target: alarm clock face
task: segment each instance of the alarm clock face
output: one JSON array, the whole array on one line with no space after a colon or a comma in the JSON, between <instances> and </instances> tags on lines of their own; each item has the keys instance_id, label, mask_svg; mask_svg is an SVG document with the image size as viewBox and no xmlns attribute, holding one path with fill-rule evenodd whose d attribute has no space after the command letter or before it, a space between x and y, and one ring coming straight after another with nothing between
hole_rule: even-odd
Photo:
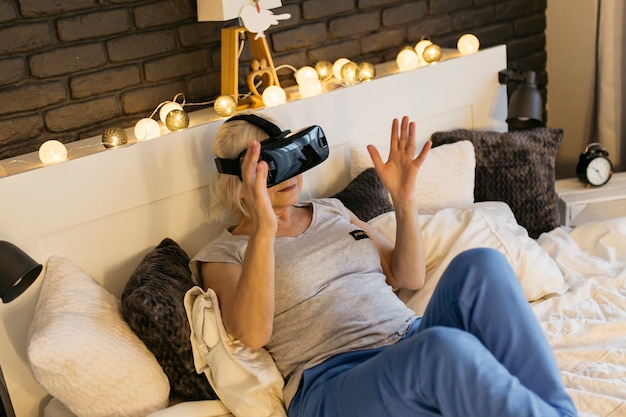
<instances>
[{"instance_id":1,"label":"alarm clock face","mask_svg":"<svg viewBox=\"0 0 626 417\"><path fill-rule=\"evenodd\" d=\"M586 172L587 179L591 185L598 186L605 184L611 178L612 172L612 167L610 162L608 159L601 157L596 157L590 161L587 167Z\"/></svg>"}]
</instances>

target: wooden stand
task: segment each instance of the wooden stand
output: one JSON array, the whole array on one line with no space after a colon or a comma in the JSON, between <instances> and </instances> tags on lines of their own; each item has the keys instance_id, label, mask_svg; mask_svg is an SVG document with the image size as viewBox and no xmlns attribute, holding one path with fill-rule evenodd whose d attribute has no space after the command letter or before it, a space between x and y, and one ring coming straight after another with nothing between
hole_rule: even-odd
<instances>
[{"instance_id":1,"label":"wooden stand","mask_svg":"<svg viewBox=\"0 0 626 417\"><path fill-rule=\"evenodd\" d=\"M240 43L244 32L245 33L254 59L260 62L265 61L272 77L263 77L262 79L264 88L272 85L279 85L278 77L274 65L265 37L261 37L255 39L256 34L248 32L245 27L230 27L222 29L221 72L221 94L233 96L238 105L238 109L248 108L255 103L251 100L240 100L238 96L239 66L239 55Z\"/></svg>"}]
</instances>

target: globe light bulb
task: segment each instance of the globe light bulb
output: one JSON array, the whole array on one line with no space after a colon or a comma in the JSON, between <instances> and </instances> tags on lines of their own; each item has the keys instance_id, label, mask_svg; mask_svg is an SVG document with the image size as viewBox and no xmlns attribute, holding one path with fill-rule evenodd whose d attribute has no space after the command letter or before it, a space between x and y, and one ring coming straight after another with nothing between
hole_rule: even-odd
<instances>
[{"instance_id":1,"label":"globe light bulb","mask_svg":"<svg viewBox=\"0 0 626 417\"><path fill-rule=\"evenodd\" d=\"M333 64L329 61L323 60L316 63L315 68L318 74L320 80L321 80L325 81L330 79L333 75Z\"/></svg>"},{"instance_id":2,"label":"globe light bulb","mask_svg":"<svg viewBox=\"0 0 626 417\"><path fill-rule=\"evenodd\" d=\"M281 87L274 85L268 87L264 90L262 94L262 98L263 102L266 107L273 107L282 104L286 103L286 93Z\"/></svg>"},{"instance_id":3,"label":"globe light bulb","mask_svg":"<svg viewBox=\"0 0 626 417\"><path fill-rule=\"evenodd\" d=\"M312 97L318 95L322 93L322 85L320 80L316 78L317 79L306 79L299 83L299 90L301 97L305 98L308 97Z\"/></svg>"},{"instance_id":4,"label":"globe light bulb","mask_svg":"<svg viewBox=\"0 0 626 417\"><path fill-rule=\"evenodd\" d=\"M174 109L169 112L166 117L166 121L165 123L167 128L171 131L175 131L184 129L189 126L189 118L187 114L184 110L180 109Z\"/></svg>"},{"instance_id":5,"label":"globe light bulb","mask_svg":"<svg viewBox=\"0 0 626 417\"><path fill-rule=\"evenodd\" d=\"M478 51L480 46L479 39L473 34L463 34L458 40L457 43L457 48L459 52L463 55L469 55L474 53Z\"/></svg>"},{"instance_id":6,"label":"globe light bulb","mask_svg":"<svg viewBox=\"0 0 626 417\"><path fill-rule=\"evenodd\" d=\"M237 103L235 99L230 95L220 95L215 101L214 105L214 109L217 114L222 117L228 117L235 113L237 109Z\"/></svg>"},{"instance_id":7,"label":"globe light bulb","mask_svg":"<svg viewBox=\"0 0 626 417\"><path fill-rule=\"evenodd\" d=\"M115 148L122 145L126 144L128 139L126 131L124 129L117 127L112 127L106 129L103 134L102 139L103 145L107 148Z\"/></svg>"},{"instance_id":8,"label":"globe light bulb","mask_svg":"<svg viewBox=\"0 0 626 417\"><path fill-rule=\"evenodd\" d=\"M340 72L341 78L344 84L349 85L353 85L359 82L358 81L360 70L357 64L351 61L343 65Z\"/></svg>"},{"instance_id":9,"label":"globe light bulb","mask_svg":"<svg viewBox=\"0 0 626 417\"><path fill-rule=\"evenodd\" d=\"M67 160L67 156L68 152L64 144L57 140L48 140L41 145L38 152L38 156L42 163L46 165L61 162Z\"/></svg>"},{"instance_id":10,"label":"globe light bulb","mask_svg":"<svg viewBox=\"0 0 626 417\"><path fill-rule=\"evenodd\" d=\"M300 85L308 80L319 80L319 76L317 71L313 67L309 66L304 66L297 71L295 75L296 82Z\"/></svg>"},{"instance_id":11,"label":"globe light bulb","mask_svg":"<svg viewBox=\"0 0 626 417\"><path fill-rule=\"evenodd\" d=\"M167 101L161 108L159 112L159 116L161 121L165 124L166 122L166 118L169 112L173 110L181 110L183 109L181 105L177 103L172 101Z\"/></svg>"},{"instance_id":12,"label":"globe light bulb","mask_svg":"<svg viewBox=\"0 0 626 417\"><path fill-rule=\"evenodd\" d=\"M396 63L398 67L401 71L405 71L414 69L418 67L418 58L417 54L414 50L410 49L402 49L398 54L396 58Z\"/></svg>"},{"instance_id":13,"label":"globe light bulb","mask_svg":"<svg viewBox=\"0 0 626 417\"><path fill-rule=\"evenodd\" d=\"M376 75L376 70L374 65L368 62L362 62L358 64L359 69L360 69L358 77L360 82L365 82L370 81L374 79Z\"/></svg>"},{"instance_id":14,"label":"globe light bulb","mask_svg":"<svg viewBox=\"0 0 626 417\"><path fill-rule=\"evenodd\" d=\"M437 45L433 44L426 47L423 52L423 57L424 61L430 64L432 64L440 61L442 57L442 52L441 48Z\"/></svg>"},{"instance_id":15,"label":"globe light bulb","mask_svg":"<svg viewBox=\"0 0 626 417\"><path fill-rule=\"evenodd\" d=\"M139 120L136 124L134 128L134 134L137 140L139 141L148 140L160 136L160 127L157 121L151 118L144 118Z\"/></svg>"},{"instance_id":16,"label":"globe light bulb","mask_svg":"<svg viewBox=\"0 0 626 417\"><path fill-rule=\"evenodd\" d=\"M350 62L350 60L346 58L339 58L333 63L332 70L333 75L337 80L341 80L341 69L346 63Z\"/></svg>"},{"instance_id":17,"label":"globe light bulb","mask_svg":"<svg viewBox=\"0 0 626 417\"><path fill-rule=\"evenodd\" d=\"M431 45L432 45L432 41L426 39L422 39L416 44L414 49L417 54L419 59L422 60L423 58L423 53L425 48Z\"/></svg>"}]
</instances>

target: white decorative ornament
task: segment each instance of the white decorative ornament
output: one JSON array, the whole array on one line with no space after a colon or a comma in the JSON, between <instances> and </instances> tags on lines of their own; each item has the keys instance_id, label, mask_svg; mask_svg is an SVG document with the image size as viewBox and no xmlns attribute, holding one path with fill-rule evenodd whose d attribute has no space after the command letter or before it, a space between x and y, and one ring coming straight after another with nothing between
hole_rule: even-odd
<instances>
[{"instance_id":1,"label":"white decorative ornament","mask_svg":"<svg viewBox=\"0 0 626 417\"><path fill-rule=\"evenodd\" d=\"M242 20L244 25L249 32L256 34L254 38L265 37L264 31L268 29L272 25L277 25L279 20L285 20L290 18L292 14L286 13L276 15L271 11L264 7L264 0L255 0L255 5L249 5L243 6L240 13L240 17Z\"/></svg>"},{"instance_id":2,"label":"white decorative ornament","mask_svg":"<svg viewBox=\"0 0 626 417\"><path fill-rule=\"evenodd\" d=\"M137 140L139 141L148 140L160 136L160 127L157 121L151 118L143 118L137 122L134 128L134 134Z\"/></svg>"},{"instance_id":3,"label":"white decorative ornament","mask_svg":"<svg viewBox=\"0 0 626 417\"><path fill-rule=\"evenodd\" d=\"M463 35L458 39L457 44L457 48L459 52L463 55L467 55L472 54L478 51L480 46L479 39L474 35L469 33Z\"/></svg>"},{"instance_id":4,"label":"white decorative ornament","mask_svg":"<svg viewBox=\"0 0 626 417\"><path fill-rule=\"evenodd\" d=\"M417 54L414 50L410 49L404 49L399 52L396 58L396 63L398 67L401 71L406 71L414 69L418 67L419 60Z\"/></svg>"},{"instance_id":5,"label":"white decorative ornament","mask_svg":"<svg viewBox=\"0 0 626 417\"><path fill-rule=\"evenodd\" d=\"M296 81L298 85L302 85L304 83L308 80L319 80L319 75L315 68L308 66L303 66L297 71L295 75Z\"/></svg>"},{"instance_id":6,"label":"white decorative ornament","mask_svg":"<svg viewBox=\"0 0 626 417\"><path fill-rule=\"evenodd\" d=\"M38 156L42 163L47 165L56 163L61 162L67 160L67 150L64 144L59 141L55 140L48 140L41 145L38 152Z\"/></svg>"},{"instance_id":7,"label":"white decorative ornament","mask_svg":"<svg viewBox=\"0 0 626 417\"><path fill-rule=\"evenodd\" d=\"M332 68L333 75L335 79L340 80L342 79L341 72L341 67L351 61L348 59L343 57L334 61Z\"/></svg>"},{"instance_id":8,"label":"white decorative ornament","mask_svg":"<svg viewBox=\"0 0 626 417\"><path fill-rule=\"evenodd\" d=\"M286 103L286 93L281 87L273 85L268 87L264 90L262 94L262 98L263 102L266 107L273 107L282 104Z\"/></svg>"}]
</instances>

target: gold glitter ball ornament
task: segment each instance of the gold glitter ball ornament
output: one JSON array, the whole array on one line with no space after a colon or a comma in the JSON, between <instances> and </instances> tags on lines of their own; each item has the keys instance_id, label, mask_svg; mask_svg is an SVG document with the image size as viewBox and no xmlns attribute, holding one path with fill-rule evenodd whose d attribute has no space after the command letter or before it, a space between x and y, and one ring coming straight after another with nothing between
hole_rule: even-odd
<instances>
[{"instance_id":1,"label":"gold glitter ball ornament","mask_svg":"<svg viewBox=\"0 0 626 417\"><path fill-rule=\"evenodd\" d=\"M442 52L441 48L437 45L433 44L426 47L423 52L423 57L424 61L430 64L433 63L440 61L442 57Z\"/></svg>"},{"instance_id":2,"label":"gold glitter ball ornament","mask_svg":"<svg viewBox=\"0 0 626 417\"><path fill-rule=\"evenodd\" d=\"M167 128L171 131L175 131L187 128L189 125L189 118L187 114L184 110L176 109L171 111L167 114L165 123Z\"/></svg>"},{"instance_id":3,"label":"gold glitter ball ornament","mask_svg":"<svg viewBox=\"0 0 626 417\"><path fill-rule=\"evenodd\" d=\"M124 129L117 127L106 128L102 136L102 140L103 144L106 148L113 148L127 144L128 138L126 131Z\"/></svg>"},{"instance_id":4,"label":"gold glitter ball ornament","mask_svg":"<svg viewBox=\"0 0 626 417\"><path fill-rule=\"evenodd\" d=\"M215 101L214 105L214 109L217 114L222 117L226 117L230 116L236 112L237 108L237 103L235 99L230 95L220 95Z\"/></svg>"},{"instance_id":5,"label":"gold glitter ball ornament","mask_svg":"<svg viewBox=\"0 0 626 417\"><path fill-rule=\"evenodd\" d=\"M368 62L362 62L358 64L359 70L360 68L359 75L359 81L361 82L365 82L373 80L375 78L376 74L375 66L372 64Z\"/></svg>"},{"instance_id":6,"label":"gold glitter ball ornament","mask_svg":"<svg viewBox=\"0 0 626 417\"><path fill-rule=\"evenodd\" d=\"M315 68L319 76L320 80L321 80L325 81L330 79L333 75L333 64L329 61L323 60L316 63Z\"/></svg>"}]
</instances>

